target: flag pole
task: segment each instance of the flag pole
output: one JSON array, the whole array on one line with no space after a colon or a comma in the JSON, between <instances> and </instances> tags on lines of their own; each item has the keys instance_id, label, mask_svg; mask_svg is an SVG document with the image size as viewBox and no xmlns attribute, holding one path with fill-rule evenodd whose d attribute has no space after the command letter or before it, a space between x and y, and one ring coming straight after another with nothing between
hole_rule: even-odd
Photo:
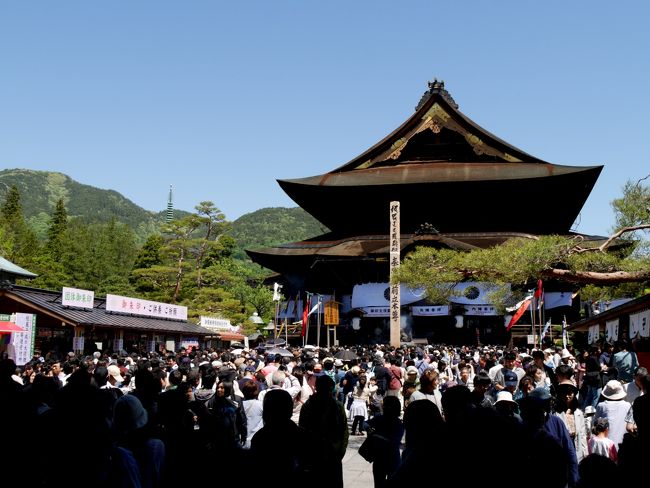
<instances>
[{"instance_id":1,"label":"flag pole","mask_svg":"<svg viewBox=\"0 0 650 488\"><path fill-rule=\"evenodd\" d=\"M536 333L535 324L535 315L534 310L535 298L533 294L530 305L531 317L531 326L533 338L533 342L533 343L537 342L534 340L535 338Z\"/></svg>"},{"instance_id":2,"label":"flag pole","mask_svg":"<svg viewBox=\"0 0 650 488\"><path fill-rule=\"evenodd\" d=\"M329 323L325 320L324 319L327 340L326 342L328 350L330 347L330 327Z\"/></svg>"},{"instance_id":3,"label":"flag pole","mask_svg":"<svg viewBox=\"0 0 650 488\"><path fill-rule=\"evenodd\" d=\"M321 327L320 320L320 295L317 295L317 312L316 310L317 316L317 327L316 336L317 334L316 345L319 349L320 347L320 325Z\"/></svg>"},{"instance_id":4,"label":"flag pole","mask_svg":"<svg viewBox=\"0 0 650 488\"><path fill-rule=\"evenodd\" d=\"M539 307L539 311L537 315L539 316L539 326L540 332L542 331L542 327L544 323L544 318L542 315L542 308L544 305L544 301L542 297L544 295L540 295L537 299L537 306ZM540 334L539 342L540 348L544 339L544 338L542 334Z\"/></svg>"},{"instance_id":5,"label":"flag pole","mask_svg":"<svg viewBox=\"0 0 650 488\"><path fill-rule=\"evenodd\" d=\"M305 344L308 344L309 324L310 317L308 313L307 316L304 326L305 328ZM307 311L309 311L310 301L309 303L310 297L310 293L306 291L306 301Z\"/></svg>"}]
</instances>

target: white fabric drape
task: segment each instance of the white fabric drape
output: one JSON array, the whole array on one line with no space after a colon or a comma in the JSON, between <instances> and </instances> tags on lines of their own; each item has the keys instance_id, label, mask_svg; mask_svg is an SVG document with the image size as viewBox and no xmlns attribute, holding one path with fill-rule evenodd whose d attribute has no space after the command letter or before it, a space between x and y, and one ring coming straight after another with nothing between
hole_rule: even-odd
<instances>
[{"instance_id":1,"label":"white fabric drape","mask_svg":"<svg viewBox=\"0 0 650 488\"><path fill-rule=\"evenodd\" d=\"M614 341L618 340L619 319L614 319L616 320L607 321L606 326L605 339L610 343Z\"/></svg>"},{"instance_id":2,"label":"white fabric drape","mask_svg":"<svg viewBox=\"0 0 650 488\"><path fill-rule=\"evenodd\" d=\"M563 306L571 306L572 302L572 292L544 292L544 309L550 309L555 308Z\"/></svg>"},{"instance_id":3,"label":"white fabric drape","mask_svg":"<svg viewBox=\"0 0 650 488\"><path fill-rule=\"evenodd\" d=\"M597 323L596 325L590 326L588 332L588 343L591 344L595 343L599 338L599 326Z\"/></svg>"},{"instance_id":4,"label":"white fabric drape","mask_svg":"<svg viewBox=\"0 0 650 488\"><path fill-rule=\"evenodd\" d=\"M630 322L629 325L630 329L629 332L629 336L632 340L638 336L641 337L649 337L650 333L650 309L634 314L630 314L629 318Z\"/></svg>"}]
</instances>

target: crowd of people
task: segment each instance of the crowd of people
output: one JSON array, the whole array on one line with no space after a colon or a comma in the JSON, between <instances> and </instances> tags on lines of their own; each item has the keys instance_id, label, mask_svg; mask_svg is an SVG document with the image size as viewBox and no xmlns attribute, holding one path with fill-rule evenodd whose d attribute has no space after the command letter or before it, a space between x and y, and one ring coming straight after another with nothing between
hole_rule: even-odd
<instances>
[{"instance_id":1,"label":"crowd of people","mask_svg":"<svg viewBox=\"0 0 650 488\"><path fill-rule=\"evenodd\" d=\"M21 369L6 357L0 364L0 414L5 424L1 456L27 486L62 486L77 478L98 487L175 487L191 478L239 480L309 483L313 486L343 487L343 459L350 435L379 438L385 442L372 467L376 487L400 486L440 476L440 469L470 483L503 477L524 482L543 477L545 486L595 486L631 480L650 450L649 373L638 361L632 347L623 341L613 345L603 344L580 353L566 348L510 349L494 346L361 346L345 350L337 348L291 347L279 353L269 348L198 350L139 354L96 352L89 356L38 354Z\"/></svg>"}]
</instances>

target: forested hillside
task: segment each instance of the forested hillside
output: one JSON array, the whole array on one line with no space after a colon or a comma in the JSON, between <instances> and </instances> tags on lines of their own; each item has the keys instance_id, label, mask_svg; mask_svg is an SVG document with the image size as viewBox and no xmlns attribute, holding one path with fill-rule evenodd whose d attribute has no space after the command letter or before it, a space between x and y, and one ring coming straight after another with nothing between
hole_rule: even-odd
<instances>
[{"instance_id":1,"label":"forested hillside","mask_svg":"<svg viewBox=\"0 0 650 488\"><path fill-rule=\"evenodd\" d=\"M243 216L233 222L232 235L235 239L240 249L249 249L270 246L288 242L299 241L325 233L329 230L299 207L289 208L276 207L261 209Z\"/></svg>"},{"instance_id":2,"label":"forested hillside","mask_svg":"<svg viewBox=\"0 0 650 488\"><path fill-rule=\"evenodd\" d=\"M22 212L26 222L40 240L45 238L52 214L58 200L62 197L69 219L79 218L87 224L98 223L107 223L114 219L132 229L138 242L142 243L152 234L159 233L166 216L166 211L154 212L143 209L116 191L102 189L79 183L62 173L19 169L0 170L0 202L5 200L8 190L14 185L18 188L21 198ZM245 259L244 249L267 246L306 239L327 232L325 228L299 207L289 208L264 208L245 215L232 222L230 233L237 243L236 258ZM188 212L176 209L173 214L176 219L188 216Z\"/></svg>"},{"instance_id":3,"label":"forested hillside","mask_svg":"<svg viewBox=\"0 0 650 488\"><path fill-rule=\"evenodd\" d=\"M4 200L9 189L15 185L20 193L23 214L27 223L41 240L45 237L51 214L58 200L63 198L69 218L79 217L86 223L106 223L114 219L129 226L136 234L138 240L144 241L148 235L156 231L164 221L165 212L153 212L143 209L116 191L101 189L79 183L62 173L19 169L0 170L0 201Z\"/></svg>"}]
</instances>

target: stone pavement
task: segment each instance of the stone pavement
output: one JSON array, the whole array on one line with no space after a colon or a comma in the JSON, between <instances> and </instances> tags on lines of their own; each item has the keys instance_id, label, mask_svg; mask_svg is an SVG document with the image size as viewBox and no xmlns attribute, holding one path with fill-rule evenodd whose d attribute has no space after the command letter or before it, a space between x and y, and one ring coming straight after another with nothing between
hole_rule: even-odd
<instances>
[{"instance_id":1,"label":"stone pavement","mask_svg":"<svg viewBox=\"0 0 650 488\"><path fill-rule=\"evenodd\" d=\"M350 435L347 451L343 459L343 475L345 488L373 488L374 484L372 472L372 464L363 459L358 453L358 448L365 439L365 436Z\"/></svg>"}]
</instances>

